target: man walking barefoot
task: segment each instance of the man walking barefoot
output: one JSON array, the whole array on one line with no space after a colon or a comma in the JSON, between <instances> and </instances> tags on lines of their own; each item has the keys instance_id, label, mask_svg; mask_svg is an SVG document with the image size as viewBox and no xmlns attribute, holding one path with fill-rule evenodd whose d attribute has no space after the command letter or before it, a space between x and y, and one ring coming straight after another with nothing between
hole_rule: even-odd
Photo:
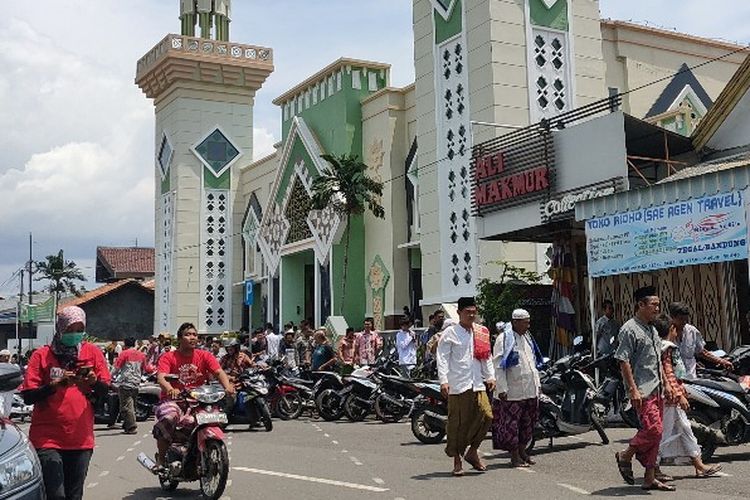
<instances>
[{"instance_id":1,"label":"man walking barefoot","mask_svg":"<svg viewBox=\"0 0 750 500\"><path fill-rule=\"evenodd\" d=\"M488 328L474 323L477 312L476 304L473 297L461 297L458 302L459 324L446 328L439 342L437 350L437 368L443 396L448 399L447 444L445 450L447 455L454 458L453 476L463 476L462 457L476 470L483 471L487 470L478 453L478 449L492 422L492 411L486 390L494 390L495 382Z\"/></svg>"},{"instance_id":2,"label":"man walking barefoot","mask_svg":"<svg viewBox=\"0 0 750 500\"><path fill-rule=\"evenodd\" d=\"M619 333L619 344L614 357L619 361L624 381L629 391L631 403L638 414L641 426L626 450L615 454L618 469L625 482L631 485L635 483L632 467L632 459L634 455L645 469L644 481L642 487L645 490L675 491L675 488L656 479L655 474L660 443L663 430L663 402L662 391L664 387L661 368L661 340L652 324L660 313L660 302L654 287L643 287L635 291L636 310L635 315L622 326Z\"/></svg>"}]
</instances>

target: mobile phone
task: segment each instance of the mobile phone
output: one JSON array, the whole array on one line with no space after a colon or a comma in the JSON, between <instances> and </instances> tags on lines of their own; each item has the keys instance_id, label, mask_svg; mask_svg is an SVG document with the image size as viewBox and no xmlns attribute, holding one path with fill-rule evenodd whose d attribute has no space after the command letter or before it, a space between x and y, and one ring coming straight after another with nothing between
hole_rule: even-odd
<instances>
[{"instance_id":1,"label":"mobile phone","mask_svg":"<svg viewBox=\"0 0 750 500\"><path fill-rule=\"evenodd\" d=\"M86 366L82 366L78 368L76 372L76 376L80 378L86 377L90 373L93 368L93 366L87 365Z\"/></svg>"}]
</instances>

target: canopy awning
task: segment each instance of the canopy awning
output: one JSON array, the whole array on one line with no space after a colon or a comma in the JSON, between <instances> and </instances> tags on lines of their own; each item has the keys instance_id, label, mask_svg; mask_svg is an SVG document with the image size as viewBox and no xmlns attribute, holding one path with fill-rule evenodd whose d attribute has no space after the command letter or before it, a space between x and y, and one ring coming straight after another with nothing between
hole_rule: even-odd
<instances>
[{"instance_id":1,"label":"canopy awning","mask_svg":"<svg viewBox=\"0 0 750 500\"><path fill-rule=\"evenodd\" d=\"M640 189L621 192L607 196L579 202L575 205L575 216L577 221L581 221L613 214L634 211L644 208L676 202L724 192L742 190L750 185L750 152L686 168L657 184Z\"/></svg>"}]
</instances>

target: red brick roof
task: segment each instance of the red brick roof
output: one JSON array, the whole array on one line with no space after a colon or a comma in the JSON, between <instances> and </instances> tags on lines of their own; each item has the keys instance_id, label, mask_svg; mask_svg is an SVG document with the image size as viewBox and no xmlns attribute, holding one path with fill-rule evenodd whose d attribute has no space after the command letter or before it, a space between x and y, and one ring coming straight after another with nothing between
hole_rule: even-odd
<instances>
[{"instance_id":1,"label":"red brick roof","mask_svg":"<svg viewBox=\"0 0 750 500\"><path fill-rule=\"evenodd\" d=\"M103 285L93 290L89 291L78 297L73 297L62 299L58 309L63 307L76 305L77 306L101 297L121 288L131 284L134 284L152 293L154 292L153 288L150 288L140 281L133 279L125 279Z\"/></svg>"},{"instance_id":2,"label":"red brick roof","mask_svg":"<svg viewBox=\"0 0 750 500\"><path fill-rule=\"evenodd\" d=\"M153 276L155 272L155 255L154 248L134 247L97 247L97 264L103 266L108 272L110 279L118 279L136 277L146 277Z\"/></svg>"}]
</instances>

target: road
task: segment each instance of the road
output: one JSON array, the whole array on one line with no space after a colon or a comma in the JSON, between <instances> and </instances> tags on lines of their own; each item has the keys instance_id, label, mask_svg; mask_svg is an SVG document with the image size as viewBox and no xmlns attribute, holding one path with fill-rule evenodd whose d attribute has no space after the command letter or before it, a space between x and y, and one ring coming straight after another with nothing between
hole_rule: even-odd
<instances>
[{"instance_id":1,"label":"road","mask_svg":"<svg viewBox=\"0 0 750 500\"><path fill-rule=\"evenodd\" d=\"M441 445L422 445L414 439L407 424L383 424L373 421L360 423L332 422L303 418L296 421L276 421L272 433L247 431L235 426L229 427L228 444L231 468L225 499L267 498L408 500L454 498L521 498L570 499L585 496L650 498L657 497L675 498L675 494L642 492L638 486L624 486L614 465L614 452L624 448L633 431L626 429L607 429L612 443L606 446L600 444L595 433L556 440L552 450L544 443L535 450L536 467L527 470L509 468L507 454L494 452L488 439L482 447L489 470L485 473L468 473L462 478L450 477L451 461L445 456ZM86 500L181 498L198 498L197 482L184 484L174 493L162 493L155 478L137 464L136 457L142 450L152 457L154 449L150 423L141 423L138 435L126 435L97 426L97 446L88 475L85 496ZM719 449L716 459L724 465L722 477L707 479L690 478L692 467L664 467L665 471L679 478L676 484L680 499L747 498L746 478L750 473L750 446ZM635 465L636 476L643 470Z\"/></svg>"}]
</instances>

